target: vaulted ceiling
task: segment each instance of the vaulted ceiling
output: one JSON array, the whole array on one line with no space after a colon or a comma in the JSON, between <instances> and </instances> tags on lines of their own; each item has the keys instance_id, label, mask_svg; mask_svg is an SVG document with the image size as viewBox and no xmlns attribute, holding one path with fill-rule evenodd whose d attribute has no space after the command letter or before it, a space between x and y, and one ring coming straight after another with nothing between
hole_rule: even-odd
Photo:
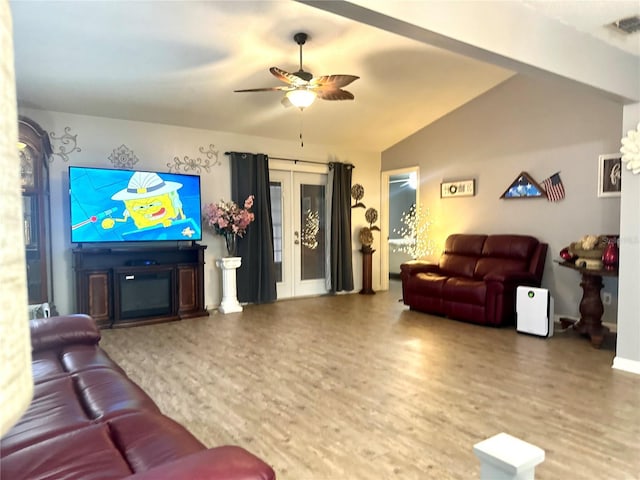
<instances>
[{"instance_id":1,"label":"vaulted ceiling","mask_svg":"<svg viewBox=\"0 0 640 480\"><path fill-rule=\"evenodd\" d=\"M296 141L303 121L306 142L344 145L364 150L381 151L514 75L515 71L435 47L295 1L16 1L10 1L13 17L16 75L19 104L24 107L176 125ZM299 50L292 37L297 31L307 32L310 37L303 50L304 69L317 75L350 74L361 77L346 88L355 95L355 101L317 101L304 112L282 106L282 92L236 93L232 90L283 85L267 70L274 65L290 72L298 70ZM548 2L528 1L524 3L559 22L588 33L640 57L640 34L635 34L635 41L602 30L603 24L640 11L639 2ZM570 3L579 16L571 16Z\"/></svg>"}]
</instances>

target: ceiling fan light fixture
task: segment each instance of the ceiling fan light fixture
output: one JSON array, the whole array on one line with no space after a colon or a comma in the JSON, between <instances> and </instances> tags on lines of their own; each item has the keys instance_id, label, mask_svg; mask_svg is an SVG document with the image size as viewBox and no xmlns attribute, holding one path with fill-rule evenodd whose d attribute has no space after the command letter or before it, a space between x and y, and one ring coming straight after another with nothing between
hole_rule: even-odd
<instances>
[{"instance_id":1,"label":"ceiling fan light fixture","mask_svg":"<svg viewBox=\"0 0 640 480\"><path fill-rule=\"evenodd\" d=\"M295 106L302 109L307 107L311 105L314 101L316 97L316 93L312 91L305 88L299 88L287 92L286 96L291 103Z\"/></svg>"}]
</instances>

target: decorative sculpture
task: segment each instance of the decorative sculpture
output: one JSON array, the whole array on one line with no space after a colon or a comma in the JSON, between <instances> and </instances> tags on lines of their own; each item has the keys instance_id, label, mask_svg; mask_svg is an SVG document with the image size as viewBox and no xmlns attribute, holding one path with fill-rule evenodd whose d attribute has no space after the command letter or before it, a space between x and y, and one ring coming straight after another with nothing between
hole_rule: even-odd
<instances>
[{"instance_id":1,"label":"decorative sculpture","mask_svg":"<svg viewBox=\"0 0 640 480\"><path fill-rule=\"evenodd\" d=\"M634 174L640 174L640 123L638 123L637 129L628 131L627 136L621 139L622 146L619 151L623 154L621 160L626 164L626 168Z\"/></svg>"}]
</instances>

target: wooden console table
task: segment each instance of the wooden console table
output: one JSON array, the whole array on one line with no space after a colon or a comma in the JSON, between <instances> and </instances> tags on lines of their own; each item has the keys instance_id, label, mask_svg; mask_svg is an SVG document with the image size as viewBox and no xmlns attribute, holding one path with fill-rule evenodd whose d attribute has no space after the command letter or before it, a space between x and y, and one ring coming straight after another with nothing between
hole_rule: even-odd
<instances>
[{"instance_id":1,"label":"wooden console table","mask_svg":"<svg viewBox=\"0 0 640 480\"><path fill-rule=\"evenodd\" d=\"M164 246L148 245L136 247L78 248L72 250L76 282L76 312L92 315L99 327L117 327L176 320L208 315L204 302L204 252L206 246L196 244L181 246Z\"/></svg>"},{"instance_id":2,"label":"wooden console table","mask_svg":"<svg viewBox=\"0 0 640 480\"><path fill-rule=\"evenodd\" d=\"M580 304L579 309L581 316L580 320L576 322L575 320L566 318L560 318L561 328L566 328L573 323L573 328L581 334L590 337L592 346L599 349L604 339L605 334L609 332L609 328L603 326L601 321L604 311L604 307L601 299L600 292L603 286L602 277L618 277L618 269L588 269L583 267L579 267L572 263L568 262L559 262L559 265L576 271L581 274L581 281L580 285L583 290L583 294Z\"/></svg>"}]
</instances>

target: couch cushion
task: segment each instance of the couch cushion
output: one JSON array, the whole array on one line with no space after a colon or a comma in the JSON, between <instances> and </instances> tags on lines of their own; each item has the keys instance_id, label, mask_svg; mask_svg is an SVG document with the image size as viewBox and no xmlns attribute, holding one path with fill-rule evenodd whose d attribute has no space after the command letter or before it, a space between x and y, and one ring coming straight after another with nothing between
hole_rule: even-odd
<instances>
[{"instance_id":1,"label":"couch cushion","mask_svg":"<svg viewBox=\"0 0 640 480\"><path fill-rule=\"evenodd\" d=\"M442 306L442 289L448 277L432 273L418 273L407 280L407 287L404 295L409 299L411 307L418 310L422 310L440 314L444 314L444 310Z\"/></svg>"},{"instance_id":2,"label":"couch cushion","mask_svg":"<svg viewBox=\"0 0 640 480\"><path fill-rule=\"evenodd\" d=\"M453 234L446 239L444 252L439 261L439 267L443 274L450 276L459 276L471 278L473 276L477 260L481 256L484 243L487 237L486 235Z\"/></svg>"},{"instance_id":3,"label":"couch cushion","mask_svg":"<svg viewBox=\"0 0 640 480\"><path fill-rule=\"evenodd\" d=\"M121 453L111 440L106 424L89 426L59 435L25 447L20 450L9 453L3 450L3 456L0 465L0 478L15 480L75 480L79 479L88 480L111 480L126 477L132 473Z\"/></svg>"},{"instance_id":4,"label":"couch cushion","mask_svg":"<svg viewBox=\"0 0 640 480\"><path fill-rule=\"evenodd\" d=\"M539 242L535 237L519 235L491 235L486 240L482 249L482 258L477 262L474 273L474 278L481 279L487 274L492 273L503 274L507 272L528 272L529 262Z\"/></svg>"},{"instance_id":5,"label":"couch cushion","mask_svg":"<svg viewBox=\"0 0 640 480\"><path fill-rule=\"evenodd\" d=\"M475 279L482 280L487 274L492 273L498 274L500 275L509 272L527 272L528 265L525 260L502 258L480 258L478 261L473 275Z\"/></svg>"},{"instance_id":6,"label":"couch cushion","mask_svg":"<svg viewBox=\"0 0 640 480\"><path fill-rule=\"evenodd\" d=\"M205 450L185 457L178 462L166 464L143 473L139 473L131 477L131 480L174 480L178 479L243 480L276 480L276 475L272 468L254 455L240 447L226 445Z\"/></svg>"},{"instance_id":7,"label":"couch cushion","mask_svg":"<svg viewBox=\"0 0 640 480\"><path fill-rule=\"evenodd\" d=\"M409 278L407 286L409 292L414 292L429 296L434 296L441 297L444 284L448 277L432 273L419 273Z\"/></svg>"},{"instance_id":8,"label":"couch cushion","mask_svg":"<svg viewBox=\"0 0 640 480\"><path fill-rule=\"evenodd\" d=\"M490 235L484 243L482 250L482 257L491 257L508 258L528 261L531 257L539 242L536 238L530 236L516 235Z\"/></svg>"},{"instance_id":9,"label":"couch cushion","mask_svg":"<svg viewBox=\"0 0 640 480\"><path fill-rule=\"evenodd\" d=\"M120 372L124 375L124 371L111 359L105 351L94 345L83 345L81 344L68 346L60 351L56 350L51 350L37 351L32 353L32 368L34 383L39 383L43 381L68 375L72 373L87 369L105 367Z\"/></svg>"},{"instance_id":10,"label":"couch cushion","mask_svg":"<svg viewBox=\"0 0 640 480\"><path fill-rule=\"evenodd\" d=\"M46 350L48 351L34 352L32 354L32 369L33 379L35 384L54 378L59 377L66 376L67 374L60 362L57 352Z\"/></svg>"},{"instance_id":11,"label":"couch cushion","mask_svg":"<svg viewBox=\"0 0 640 480\"><path fill-rule=\"evenodd\" d=\"M484 243L488 236L486 235L462 234L452 234L446 239L444 253L453 253L463 255L480 256L482 253Z\"/></svg>"},{"instance_id":12,"label":"couch cushion","mask_svg":"<svg viewBox=\"0 0 640 480\"><path fill-rule=\"evenodd\" d=\"M60 356L60 360L65 370L72 373L92 368L107 367L124 374L124 372L108 355L104 350L93 345L73 345L63 349Z\"/></svg>"},{"instance_id":13,"label":"couch cushion","mask_svg":"<svg viewBox=\"0 0 640 480\"><path fill-rule=\"evenodd\" d=\"M104 368L98 368L78 372L72 376L76 384L80 399L89 416L93 419L102 419L142 409L160 413L159 409L150 397L135 383L119 372Z\"/></svg>"},{"instance_id":14,"label":"couch cushion","mask_svg":"<svg viewBox=\"0 0 640 480\"><path fill-rule=\"evenodd\" d=\"M91 317L84 314L70 315L33 319L29 322L31 334L32 351L36 352L42 350L54 349L71 344L97 344L101 338L99 330Z\"/></svg>"},{"instance_id":15,"label":"couch cushion","mask_svg":"<svg viewBox=\"0 0 640 480\"><path fill-rule=\"evenodd\" d=\"M119 446L134 472L142 472L207 448L182 426L166 416L149 412L139 412L118 417L108 421L115 441Z\"/></svg>"},{"instance_id":16,"label":"couch cushion","mask_svg":"<svg viewBox=\"0 0 640 480\"><path fill-rule=\"evenodd\" d=\"M458 303L480 305L484 305L486 298L486 285L484 281L458 277L451 277L445 282L443 289L443 299L446 301L454 301Z\"/></svg>"},{"instance_id":17,"label":"couch cushion","mask_svg":"<svg viewBox=\"0 0 640 480\"><path fill-rule=\"evenodd\" d=\"M91 423L82 406L78 401L72 380L68 376L43 382L34 386L34 397L26 412L20 419L5 435L0 443L3 456L8 453L35 442L50 438L61 433L87 426Z\"/></svg>"},{"instance_id":18,"label":"couch cushion","mask_svg":"<svg viewBox=\"0 0 640 480\"><path fill-rule=\"evenodd\" d=\"M456 276L472 278L473 276L477 261L479 257L475 256L471 256L445 253L441 257L439 263L439 267L442 273L448 276Z\"/></svg>"}]
</instances>

